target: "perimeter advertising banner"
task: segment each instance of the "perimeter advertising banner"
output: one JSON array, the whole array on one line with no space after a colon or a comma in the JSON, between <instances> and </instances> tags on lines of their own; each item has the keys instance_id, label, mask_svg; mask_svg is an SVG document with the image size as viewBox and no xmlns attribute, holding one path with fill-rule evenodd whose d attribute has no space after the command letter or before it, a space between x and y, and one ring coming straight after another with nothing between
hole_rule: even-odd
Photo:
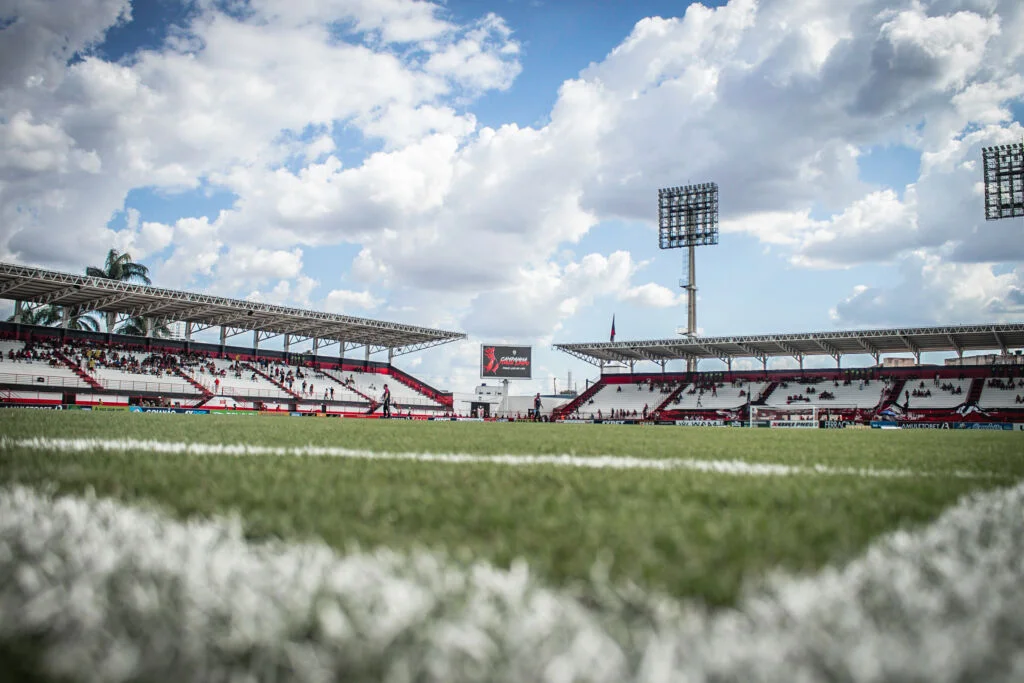
<instances>
[{"instance_id":1,"label":"perimeter advertising banner","mask_svg":"<svg viewBox=\"0 0 1024 683\"><path fill-rule=\"evenodd\" d=\"M528 346L513 346L481 345L481 379L532 379L532 348Z\"/></svg>"}]
</instances>

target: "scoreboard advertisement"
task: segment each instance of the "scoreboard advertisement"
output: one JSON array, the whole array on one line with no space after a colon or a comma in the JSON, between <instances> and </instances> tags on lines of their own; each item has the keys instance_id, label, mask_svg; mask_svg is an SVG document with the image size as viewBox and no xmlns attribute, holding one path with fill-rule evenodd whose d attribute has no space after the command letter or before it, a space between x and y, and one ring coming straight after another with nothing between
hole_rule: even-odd
<instances>
[{"instance_id":1,"label":"scoreboard advertisement","mask_svg":"<svg viewBox=\"0 0 1024 683\"><path fill-rule=\"evenodd\" d=\"M532 379L532 346L508 346L483 344L481 348L481 379Z\"/></svg>"}]
</instances>

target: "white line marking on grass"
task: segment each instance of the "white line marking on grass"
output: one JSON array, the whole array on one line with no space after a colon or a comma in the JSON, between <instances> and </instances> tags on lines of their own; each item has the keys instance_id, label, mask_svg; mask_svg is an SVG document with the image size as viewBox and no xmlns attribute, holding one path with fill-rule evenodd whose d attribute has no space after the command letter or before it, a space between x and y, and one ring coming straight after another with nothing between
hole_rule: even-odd
<instances>
[{"instance_id":1,"label":"white line marking on grass","mask_svg":"<svg viewBox=\"0 0 1024 683\"><path fill-rule=\"evenodd\" d=\"M1020 487L966 498L923 531L889 534L844 569L828 569L811 578L774 577L763 587L749 590L735 609L712 613L670 598L613 586L596 574L585 605L570 593L541 585L523 562L506 571L484 563L458 564L438 554L381 551L343 556L320 544L247 543L238 520L178 522L152 512L92 498L54 498L23 487L0 489L0 642L29 662L40 662L50 677L82 682L239 680L314 683L338 680L446 682L479 681L588 681L592 683L695 681L844 681L863 683L882 681L1024 681L1024 484Z\"/></svg>"},{"instance_id":2,"label":"white line marking on grass","mask_svg":"<svg viewBox=\"0 0 1024 683\"><path fill-rule=\"evenodd\" d=\"M960 478L991 478L999 475L989 472L954 471L941 473L896 469L837 467L822 465L801 466L769 463L754 463L738 460L664 459L606 455L583 456L568 454L549 455L513 454L487 455L459 453L427 453L375 451L337 447L305 446L284 447L246 444L216 444L126 439L115 440L87 438L77 439L46 438L12 439L0 436L0 449L19 448L71 452L147 452L192 455L330 457L366 460L389 460L455 464L490 464L510 466L526 466L545 465L576 468L615 469L686 470L699 472L739 476L778 476L811 475L886 478L928 477L937 476Z\"/></svg>"},{"instance_id":3,"label":"white line marking on grass","mask_svg":"<svg viewBox=\"0 0 1024 683\"><path fill-rule=\"evenodd\" d=\"M889 469L838 467L822 465L801 466L766 463L753 463L740 460L663 459L605 455L583 456L569 454L549 455L511 454L489 455L458 453L433 453L391 452L316 446L281 447L246 444L216 444L125 439L115 440L87 438L77 439L46 438L12 439L0 436L0 449L20 448L70 452L104 451L109 452L147 452L192 455L327 457L367 460L389 460L457 464L490 464L510 466L526 466L545 465L576 468L615 469L686 470L699 472L739 476L782 476L805 475L870 477L875 478L943 477L966 478L993 478L1001 475L989 472L954 471L950 472L922 472L904 469Z\"/></svg>"}]
</instances>

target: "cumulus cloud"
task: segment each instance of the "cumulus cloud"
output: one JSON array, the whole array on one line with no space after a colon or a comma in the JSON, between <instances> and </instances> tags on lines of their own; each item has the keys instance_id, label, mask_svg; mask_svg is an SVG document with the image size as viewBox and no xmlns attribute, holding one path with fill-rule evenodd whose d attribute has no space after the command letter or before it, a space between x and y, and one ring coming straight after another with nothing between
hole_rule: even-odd
<instances>
[{"instance_id":1,"label":"cumulus cloud","mask_svg":"<svg viewBox=\"0 0 1024 683\"><path fill-rule=\"evenodd\" d=\"M324 302L324 310L336 313L351 313L353 309L372 310L383 304L383 300L374 296L370 291L332 290L327 295Z\"/></svg>"},{"instance_id":2,"label":"cumulus cloud","mask_svg":"<svg viewBox=\"0 0 1024 683\"><path fill-rule=\"evenodd\" d=\"M733 0L718 9L691 4L682 17L641 19L612 51L563 83L544 124L481 126L471 110L477 96L511 87L521 67L516 36L499 15L457 23L441 4L408 0L251 1L238 13L204 2L163 45L111 63L88 52L108 28L131 17L127 2L56 0L50 3L16 2L0 48L9 52L0 100L0 258L80 269L117 243L158 259L153 268L163 284L182 287L200 280L221 292L385 312L499 338L549 340L568 319L602 299L659 309L680 305L680 297L659 283L637 281L639 266L628 252L564 256L597 225L614 217L650 223L655 192L661 186L716 179L721 188L724 233L750 235L783 251L799 268L848 268L885 262L901 269L905 286L891 291L869 283L835 306L836 325L911 318L956 321L970 311L1010 316L1021 290L1017 266L1024 258L1024 242L1010 225L985 224L981 219L979 148L1020 138L1011 109L1024 95L1024 5L1014 0ZM158 223L141 214L117 234L107 224L138 186L174 193L202 187L225 191L234 198L227 210ZM890 146L907 147L921 156L920 172L902 187L872 186L860 176L865 153ZM315 280L304 273L303 253L338 244L357 245L347 286L317 297ZM372 151L354 161L341 137L355 135ZM462 350L444 356L452 364L477 361Z\"/></svg>"},{"instance_id":3,"label":"cumulus cloud","mask_svg":"<svg viewBox=\"0 0 1024 683\"><path fill-rule=\"evenodd\" d=\"M997 274L989 264L948 263L935 255L920 250L904 260L900 266L901 281L894 287L859 286L832 311L833 319L845 326L898 326L977 323L1019 320L1024 311L1024 301L1021 296L1024 280L1016 270Z\"/></svg>"},{"instance_id":4,"label":"cumulus cloud","mask_svg":"<svg viewBox=\"0 0 1024 683\"><path fill-rule=\"evenodd\" d=\"M21 63L41 64L55 74L40 86L33 82L6 89L0 97L0 158L18 173L0 188L0 249L11 258L57 265L73 263L84 255L100 254L112 238L107 225L133 187L152 186L176 190L195 188L206 178L236 192L243 207L249 190L243 171L257 169L270 178L258 184L265 188L292 151L284 133L301 134L310 127L329 128L346 123L364 128L367 134L409 141L426 131L465 132L475 127L472 119L454 114L443 101L507 81L517 68L514 43L502 21L495 17L461 27L440 19L438 5L402 0L381 3L355 2L303 3L255 2L244 12L228 14L213 3L202 3L188 25L174 31L160 50L144 50L117 64L82 52L111 26L128 18L127 3L85 3L60 0L52 3L21 3L11 11L16 18L3 32L48 31L56 36L42 58L26 45ZM479 47L465 58L475 61L468 74L460 70L457 57L450 59L449 69L427 69L428 54L443 53L466 40ZM391 41L427 40L413 56L405 59L387 47ZM334 151L321 135L305 152L314 160ZM347 41L333 27L349 23L357 32ZM376 122L388 118L404 122L394 132ZM93 9L88 21L78 21L80 12ZM393 169L399 182L408 174L400 167ZM72 230L65 219L74 214L77 224ZM56 171L64 176L59 184L52 182ZM17 41L3 44L16 50ZM374 42L361 40L369 32Z\"/></svg>"},{"instance_id":5,"label":"cumulus cloud","mask_svg":"<svg viewBox=\"0 0 1024 683\"><path fill-rule=\"evenodd\" d=\"M71 58L99 42L111 26L128 21L131 16L130 0L54 0L50 2L36 2L32 0L9 0L0 7L0 61L4 66L0 71L0 88L50 88L61 80L67 63Z\"/></svg>"}]
</instances>

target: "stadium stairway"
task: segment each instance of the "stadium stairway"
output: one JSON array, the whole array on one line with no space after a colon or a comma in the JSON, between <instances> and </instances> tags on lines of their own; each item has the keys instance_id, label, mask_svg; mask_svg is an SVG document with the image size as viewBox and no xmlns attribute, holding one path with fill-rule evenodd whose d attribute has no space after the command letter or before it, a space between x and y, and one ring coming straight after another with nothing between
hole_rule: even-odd
<instances>
[{"instance_id":1,"label":"stadium stairway","mask_svg":"<svg viewBox=\"0 0 1024 683\"><path fill-rule=\"evenodd\" d=\"M767 400L779 385L780 382L772 381L763 389L760 395L756 400L752 400L748 405L757 406L763 406L766 404Z\"/></svg>"},{"instance_id":2,"label":"stadium stairway","mask_svg":"<svg viewBox=\"0 0 1024 683\"><path fill-rule=\"evenodd\" d=\"M554 410L552 415L552 419L563 419L567 416L572 414L594 396L604 384L601 380L591 385L581 394L568 403Z\"/></svg>"},{"instance_id":3,"label":"stadium stairway","mask_svg":"<svg viewBox=\"0 0 1024 683\"><path fill-rule=\"evenodd\" d=\"M673 391L667 396L665 400L660 403L650 415L655 416L662 412L670 409L669 407L679 396L682 392L690 384L684 381L679 383Z\"/></svg>"},{"instance_id":4,"label":"stadium stairway","mask_svg":"<svg viewBox=\"0 0 1024 683\"><path fill-rule=\"evenodd\" d=\"M887 395L883 397L878 408L879 411L883 410L893 403L901 406L900 402L906 383L906 379L897 379Z\"/></svg>"},{"instance_id":5,"label":"stadium stairway","mask_svg":"<svg viewBox=\"0 0 1024 683\"><path fill-rule=\"evenodd\" d=\"M62 351L58 349L54 349L54 355L92 388L97 391L101 392L106 390L104 386L97 380L86 372L76 363L64 355Z\"/></svg>"},{"instance_id":6,"label":"stadium stairway","mask_svg":"<svg viewBox=\"0 0 1024 683\"><path fill-rule=\"evenodd\" d=\"M397 380L415 391L449 409L453 407L454 400L451 394L446 395L433 387L401 370L393 366L388 366L388 374Z\"/></svg>"},{"instance_id":7,"label":"stadium stairway","mask_svg":"<svg viewBox=\"0 0 1024 683\"><path fill-rule=\"evenodd\" d=\"M214 393L205 387L188 374L183 371L178 367L174 365L174 370L176 375L184 379L201 392L203 398L200 403L204 403L214 396Z\"/></svg>"},{"instance_id":8,"label":"stadium stairway","mask_svg":"<svg viewBox=\"0 0 1024 683\"><path fill-rule=\"evenodd\" d=\"M322 372L321 374L329 381L333 382L360 396L368 401L372 407L376 407L377 403L377 400L370 396L360 391L353 386L345 383L335 376L330 372Z\"/></svg>"},{"instance_id":9,"label":"stadium stairway","mask_svg":"<svg viewBox=\"0 0 1024 683\"><path fill-rule=\"evenodd\" d=\"M979 401L986 382L989 378L979 378L981 377L973 379L970 390L968 392L966 403L969 405L977 405Z\"/></svg>"},{"instance_id":10,"label":"stadium stairway","mask_svg":"<svg viewBox=\"0 0 1024 683\"><path fill-rule=\"evenodd\" d=\"M243 363L241 365L269 382L296 400L301 400L302 396L296 392L290 389L282 383L278 381L252 364L248 363Z\"/></svg>"}]
</instances>

